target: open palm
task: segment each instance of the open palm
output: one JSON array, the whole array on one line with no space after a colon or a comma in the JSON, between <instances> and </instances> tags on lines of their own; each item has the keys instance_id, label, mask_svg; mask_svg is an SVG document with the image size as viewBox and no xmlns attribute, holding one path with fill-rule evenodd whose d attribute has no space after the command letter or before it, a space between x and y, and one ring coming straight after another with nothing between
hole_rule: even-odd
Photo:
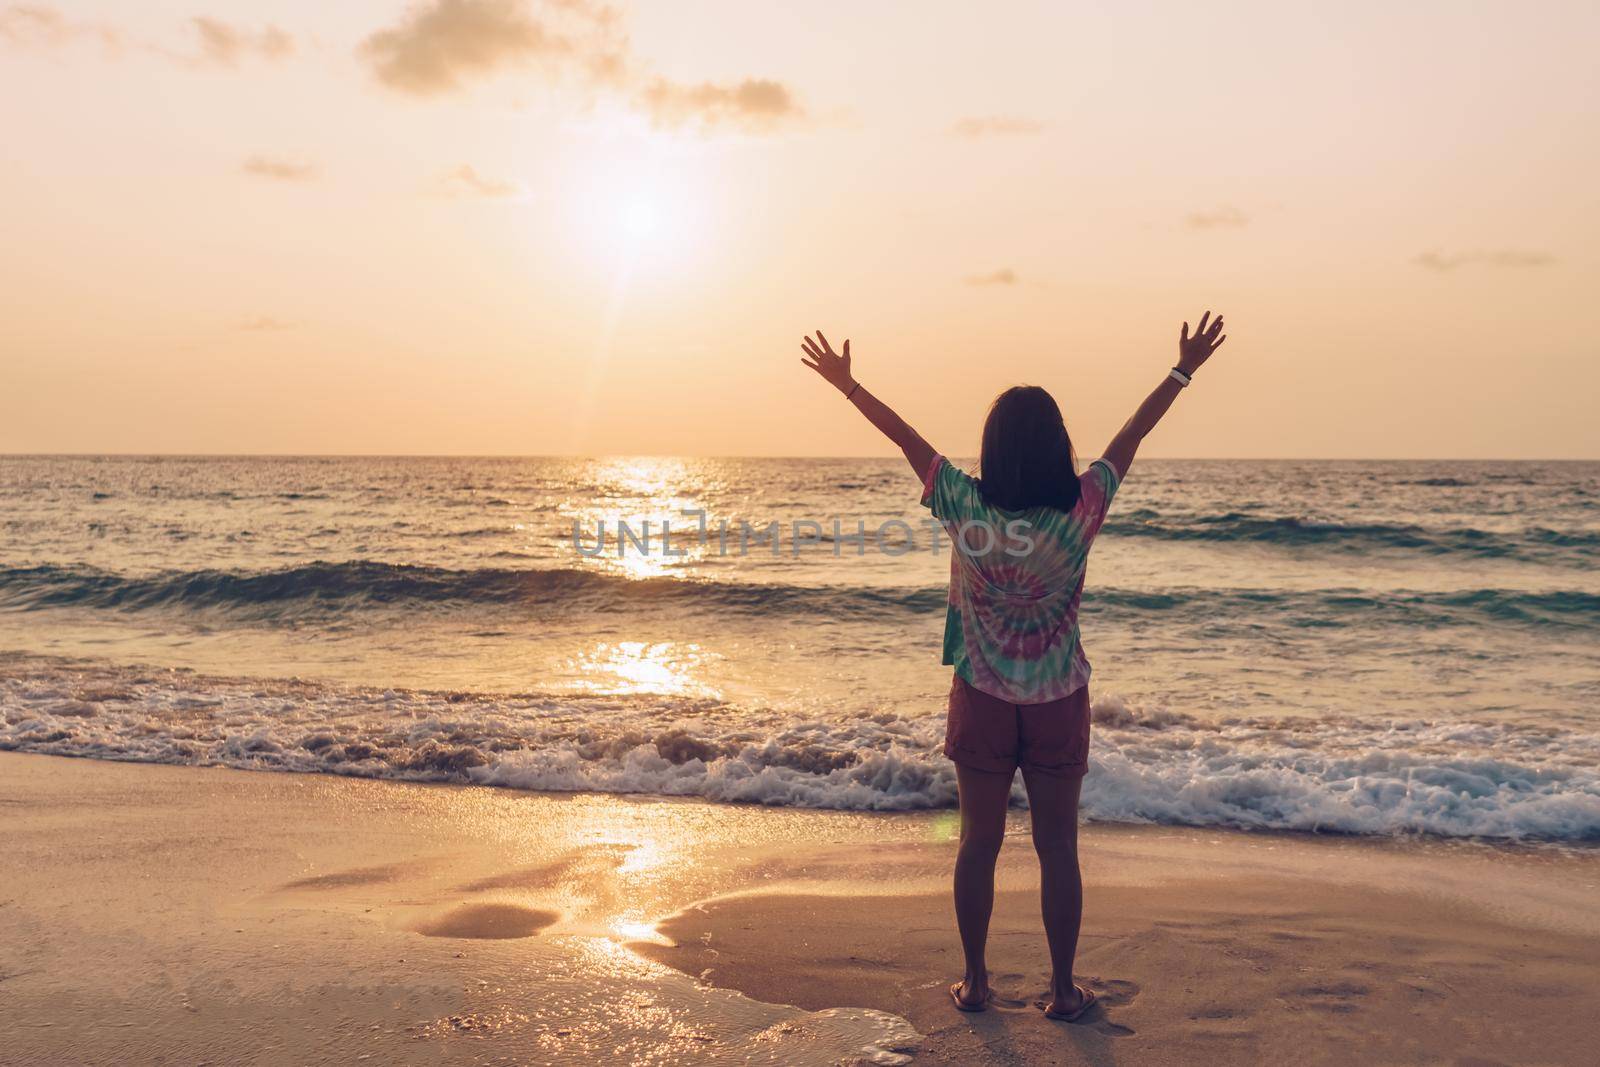
<instances>
[{"instance_id":1,"label":"open palm","mask_svg":"<svg viewBox=\"0 0 1600 1067\"><path fill-rule=\"evenodd\" d=\"M1207 326L1211 314L1208 310L1202 317L1193 336L1189 334L1189 324L1184 321L1180 335L1178 369L1188 374L1199 368L1226 339L1226 335L1222 334L1223 319L1220 315Z\"/></svg>"},{"instance_id":2,"label":"open palm","mask_svg":"<svg viewBox=\"0 0 1600 1067\"><path fill-rule=\"evenodd\" d=\"M851 369L850 341L844 340L842 354L836 353L819 329L814 340L808 336L803 339L802 349L805 354L801 361L841 392L848 392L855 384Z\"/></svg>"}]
</instances>

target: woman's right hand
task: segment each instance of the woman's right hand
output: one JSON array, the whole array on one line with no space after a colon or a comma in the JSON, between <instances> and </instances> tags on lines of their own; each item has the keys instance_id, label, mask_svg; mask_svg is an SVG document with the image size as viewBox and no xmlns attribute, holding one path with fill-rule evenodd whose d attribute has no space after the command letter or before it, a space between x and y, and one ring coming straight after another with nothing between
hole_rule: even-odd
<instances>
[{"instance_id":1,"label":"woman's right hand","mask_svg":"<svg viewBox=\"0 0 1600 1067\"><path fill-rule=\"evenodd\" d=\"M1208 320L1211 314L1208 310L1202 317L1194 335L1190 336L1188 322L1183 323L1179 345L1178 369L1186 374L1193 374L1226 339L1222 333L1223 319L1220 315L1208 326Z\"/></svg>"}]
</instances>

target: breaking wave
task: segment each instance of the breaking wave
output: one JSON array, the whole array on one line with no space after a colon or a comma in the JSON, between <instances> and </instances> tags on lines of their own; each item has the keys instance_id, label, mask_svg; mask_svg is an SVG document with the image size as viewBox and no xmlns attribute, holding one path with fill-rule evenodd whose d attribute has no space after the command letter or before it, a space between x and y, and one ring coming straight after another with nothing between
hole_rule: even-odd
<instances>
[{"instance_id":1,"label":"breaking wave","mask_svg":"<svg viewBox=\"0 0 1600 1067\"><path fill-rule=\"evenodd\" d=\"M468 606L474 610L505 604L522 610L619 609L668 603L728 613L881 620L894 614L942 613L947 599L946 587L825 586L665 577L634 579L597 570L485 568L463 570L353 560L250 573L202 570L132 578L93 569L46 566L0 569L0 607L21 610L68 607L132 612L165 609L212 609L266 622L423 604ZM1167 613L1218 622L1231 618L1296 627L1395 625L1424 627L1493 624L1589 628L1600 624L1600 595L1572 590L1534 592L1489 588L1439 592L1172 588L1153 590L1100 588L1085 592L1085 605L1115 614Z\"/></svg>"},{"instance_id":2,"label":"breaking wave","mask_svg":"<svg viewBox=\"0 0 1600 1067\"><path fill-rule=\"evenodd\" d=\"M864 810L947 809L957 801L953 768L940 754L943 716L865 710L808 717L688 699L362 689L304 682L209 678L187 672L94 666L28 657L0 660L0 749L121 760L321 773L544 790L660 794L773 805ZM1371 721L1259 716L1206 720L1168 709L1132 706L1106 695L1094 704L1095 738L1083 806L1092 820L1364 834L1410 834L1594 843L1600 837L1600 733L1479 721Z\"/></svg>"},{"instance_id":3,"label":"breaking wave","mask_svg":"<svg viewBox=\"0 0 1600 1067\"><path fill-rule=\"evenodd\" d=\"M1523 557L1574 565L1591 565L1600 554L1600 532L1536 527L1513 533L1499 533L1462 527L1436 528L1413 524L1317 522L1293 517L1268 517L1231 513L1190 518L1180 522L1164 521L1153 511L1143 509L1111 518L1102 529L1109 535L1167 540L1257 544L1286 547L1319 547L1338 551L1407 550L1436 556L1453 554L1471 558Z\"/></svg>"}]
</instances>

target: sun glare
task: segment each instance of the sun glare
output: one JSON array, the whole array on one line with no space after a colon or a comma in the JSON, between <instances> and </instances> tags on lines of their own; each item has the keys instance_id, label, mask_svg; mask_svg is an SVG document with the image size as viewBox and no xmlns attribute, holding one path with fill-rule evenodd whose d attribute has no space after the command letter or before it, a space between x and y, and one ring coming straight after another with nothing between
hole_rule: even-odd
<instances>
[{"instance_id":1,"label":"sun glare","mask_svg":"<svg viewBox=\"0 0 1600 1067\"><path fill-rule=\"evenodd\" d=\"M637 183L616 182L585 191L586 241L606 257L614 267L629 271L665 266L682 266L682 258L692 250L690 211L681 191L665 187L660 181Z\"/></svg>"},{"instance_id":2,"label":"sun glare","mask_svg":"<svg viewBox=\"0 0 1600 1067\"><path fill-rule=\"evenodd\" d=\"M698 145L687 146L654 135L642 140L636 137L619 138L588 146L590 151L572 164L561 218L575 249L581 251L605 271L630 277L658 275L664 271L678 277L691 267L710 238L712 224L705 195L708 184L704 152Z\"/></svg>"},{"instance_id":3,"label":"sun glare","mask_svg":"<svg viewBox=\"0 0 1600 1067\"><path fill-rule=\"evenodd\" d=\"M636 241L645 241L655 235L661 228L660 214L656 204L644 196L624 201L620 206L618 221L621 230L624 235Z\"/></svg>"}]
</instances>

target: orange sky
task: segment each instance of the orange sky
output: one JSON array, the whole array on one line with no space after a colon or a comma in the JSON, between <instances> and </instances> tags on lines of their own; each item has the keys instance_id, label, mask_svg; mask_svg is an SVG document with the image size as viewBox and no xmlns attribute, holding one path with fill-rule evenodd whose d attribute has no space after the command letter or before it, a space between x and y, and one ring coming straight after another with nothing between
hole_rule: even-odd
<instances>
[{"instance_id":1,"label":"orange sky","mask_svg":"<svg viewBox=\"0 0 1600 1067\"><path fill-rule=\"evenodd\" d=\"M1177 322L1209 305L1228 313L1231 340L1147 446L1150 455L1598 457L1600 234L1600 6L1584 3L1127 4L539 3L511 0L244 4L0 3L0 451L876 454L890 449L798 363L801 333L853 338L858 375L946 452L973 453L986 400L1017 380L1054 390L1084 455L1092 455L1171 362Z\"/></svg>"}]
</instances>

